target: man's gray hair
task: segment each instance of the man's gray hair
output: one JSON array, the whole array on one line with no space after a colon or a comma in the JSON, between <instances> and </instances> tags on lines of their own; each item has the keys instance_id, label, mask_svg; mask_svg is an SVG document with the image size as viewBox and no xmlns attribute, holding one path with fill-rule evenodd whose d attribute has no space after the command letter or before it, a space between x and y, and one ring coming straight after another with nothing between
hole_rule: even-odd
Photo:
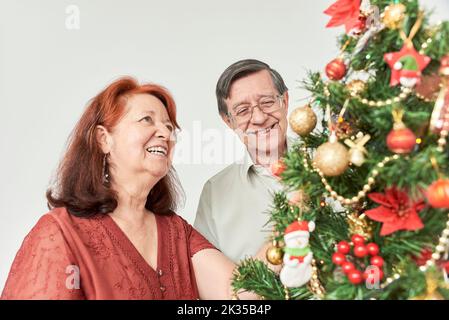
<instances>
[{"instance_id":1,"label":"man's gray hair","mask_svg":"<svg viewBox=\"0 0 449 320\"><path fill-rule=\"evenodd\" d=\"M218 106L218 110L221 115L228 115L228 109L225 101L229 96L230 87L234 81L249 75L266 69L270 74L275 87L280 95L283 95L288 89L279 73L267 64L258 60L252 59L244 59L246 60L241 60L231 65L223 72L218 81L216 87L216 94Z\"/></svg>"}]
</instances>

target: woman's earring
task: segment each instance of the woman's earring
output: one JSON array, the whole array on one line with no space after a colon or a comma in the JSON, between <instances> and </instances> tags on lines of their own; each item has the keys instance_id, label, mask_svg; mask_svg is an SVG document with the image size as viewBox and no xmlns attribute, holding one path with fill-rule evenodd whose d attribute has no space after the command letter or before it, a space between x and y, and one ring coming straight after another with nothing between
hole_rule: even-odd
<instances>
[{"instance_id":1,"label":"woman's earring","mask_svg":"<svg viewBox=\"0 0 449 320\"><path fill-rule=\"evenodd\" d=\"M102 169L103 184L108 184L109 182L109 174L107 168L107 158L108 154L105 154L103 158L103 171Z\"/></svg>"}]
</instances>

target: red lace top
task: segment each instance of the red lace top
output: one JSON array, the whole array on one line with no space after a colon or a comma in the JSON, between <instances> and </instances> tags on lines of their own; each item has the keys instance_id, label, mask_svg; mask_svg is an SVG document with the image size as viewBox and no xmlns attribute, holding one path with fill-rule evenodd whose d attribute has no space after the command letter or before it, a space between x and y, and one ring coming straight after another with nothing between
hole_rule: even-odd
<instances>
[{"instance_id":1,"label":"red lace top","mask_svg":"<svg viewBox=\"0 0 449 320\"><path fill-rule=\"evenodd\" d=\"M43 216L26 237L14 260L1 299L199 299L191 258L198 251L208 248L215 248L189 224L179 216L175 214L168 216L156 215L158 235L158 246L157 269L155 270L147 263L127 237L108 214L91 218L79 218L69 214L65 208L56 208Z\"/></svg>"}]
</instances>

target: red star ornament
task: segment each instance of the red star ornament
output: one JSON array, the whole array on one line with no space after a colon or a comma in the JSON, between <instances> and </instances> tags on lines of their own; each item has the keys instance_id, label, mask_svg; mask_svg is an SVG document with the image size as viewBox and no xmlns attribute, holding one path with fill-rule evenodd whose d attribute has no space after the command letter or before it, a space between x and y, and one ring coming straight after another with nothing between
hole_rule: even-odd
<instances>
[{"instance_id":1,"label":"red star ornament","mask_svg":"<svg viewBox=\"0 0 449 320\"><path fill-rule=\"evenodd\" d=\"M418 230L424 227L424 226L418 214L424 207L425 205L423 200L414 201L408 197L407 193L401 190L397 190L395 186L386 190L385 194L377 193L370 193L368 196L371 200L381 205L380 207L365 211L366 216L375 221L382 222L383 224L380 233L381 236L385 236L400 230L409 230L411 231Z\"/></svg>"},{"instance_id":2,"label":"red star ornament","mask_svg":"<svg viewBox=\"0 0 449 320\"><path fill-rule=\"evenodd\" d=\"M400 83L402 85L406 87L412 87L420 83L422 70L424 70L431 60L429 56L419 54L412 45L405 44L399 52L392 52L384 54L384 59L391 69L390 86L395 86Z\"/></svg>"}]
</instances>

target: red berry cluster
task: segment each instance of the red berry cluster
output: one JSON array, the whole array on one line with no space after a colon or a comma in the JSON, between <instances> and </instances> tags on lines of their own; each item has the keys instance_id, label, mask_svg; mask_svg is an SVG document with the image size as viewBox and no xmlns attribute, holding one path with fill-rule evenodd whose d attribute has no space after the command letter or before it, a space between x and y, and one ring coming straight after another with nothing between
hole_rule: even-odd
<instances>
[{"instance_id":1,"label":"red berry cluster","mask_svg":"<svg viewBox=\"0 0 449 320\"><path fill-rule=\"evenodd\" d=\"M371 268L366 267L363 273L359 270L356 267L352 262L348 261L346 256L351 252L351 244L346 241L340 241L337 246L337 252L333 253L332 259L333 263L341 267L343 271L347 276L349 281L354 284L360 284L363 280L372 279L373 275ZM384 262L383 258L379 254L379 248L377 244L373 243L369 243L365 245L365 241L363 236L357 234L350 237L353 245L353 255L358 258L364 258L371 255L370 262L370 266L375 266L379 268L379 279L383 279L383 273L382 269Z\"/></svg>"}]
</instances>

